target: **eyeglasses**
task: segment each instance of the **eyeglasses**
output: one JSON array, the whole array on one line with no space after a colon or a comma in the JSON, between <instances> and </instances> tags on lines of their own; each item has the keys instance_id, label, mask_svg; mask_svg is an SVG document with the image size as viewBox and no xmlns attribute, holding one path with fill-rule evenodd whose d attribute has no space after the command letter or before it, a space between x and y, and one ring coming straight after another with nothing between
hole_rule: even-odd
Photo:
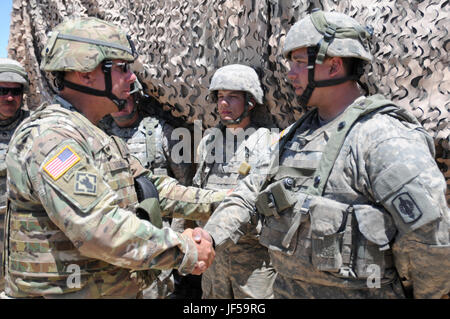
<instances>
[{"instance_id":1,"label":"eyeglasses","mask_svg":"<svg viewBox=\"0 0 450 319\"><path fill-rule=\"evenodd\" d=\"M9 94L7 93L11 93L12 96L19 96L23 94L23 87L17 87L13 88L5 87L0 87L0 96L5 96Z\"/></svg>"},{"instance_id":2,"label":"eyeglasses","mask_svg":"<svg viewBox=\"0 0 450 319\"><path fill-rule=\"evenodd\" d=\"M128 73L130 70L131 69L130 64L129 62L111 62L109 61L105 63L111 64L110 65L111 67L115 65L119 67L122 73Z\"/></svg>"}]
</instances>

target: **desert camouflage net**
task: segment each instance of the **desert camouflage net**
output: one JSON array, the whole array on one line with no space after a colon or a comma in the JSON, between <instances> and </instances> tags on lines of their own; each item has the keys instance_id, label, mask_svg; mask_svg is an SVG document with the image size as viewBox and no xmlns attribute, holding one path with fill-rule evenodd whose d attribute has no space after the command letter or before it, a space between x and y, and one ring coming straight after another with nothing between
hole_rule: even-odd
<instances>
[{"instance_id":1,"label":"desert camouflage net","mask_svg":"<svg viewBox=\"0 0 450 319\"><path fill-rule=\"evenodd\" d=\"M267 0L263 1L247 0L191 0L187 1L107 0L13 0L8 57L19 60L28 71L31 82L31 92L27 98L27 106L33 108L50 98L52 83L48 82L39 69L41 58L40 53L47 38L47 32L67 16L96 16L115 23L127 29L136 45L140 57L134 66L138 75L148 87L148 92L176 117L183 117L189 124L198 119L202 120L205 128L217 124L218 118L214 112L214 106L207 98L210 79L216 69L224 65L234 63L247 64L260 70L266 101L275 122L280 128L285 128L302 114L293 91L286 78L287 64L282 55L282 48L286 34L292 24L313 8L343 12L351 16L364 25L371 25L375 31L371 41L374 58L373 64L365 78L371 93L382 93L411 111L434 138L437 151L436 160L450 185L449 137L450 81L448 51L450 43L448 33L449 13L447 0L398 1L378 0L373 1L353 0ZM450 194L446 200L450 204Z\"/></svg>"}]
</instances>

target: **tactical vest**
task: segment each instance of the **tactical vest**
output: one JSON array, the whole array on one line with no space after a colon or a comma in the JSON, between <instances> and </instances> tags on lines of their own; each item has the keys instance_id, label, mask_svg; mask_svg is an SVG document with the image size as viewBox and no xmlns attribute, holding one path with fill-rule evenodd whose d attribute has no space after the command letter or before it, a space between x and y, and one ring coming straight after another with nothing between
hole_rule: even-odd
<instances>
[{"instance_id":1,"label":"tactical vest","mask_svg":"<svg viewBox=\"0 0 450 319\"><path fill-rule=\"evenodd\" d=\"M8 146L14 132L17 127L29 114L29 112L21 109L15 119L11 122L10 124L8 120L4 121L0 121L0 269L3 264L3 249L4 227L4 222L6 210L6 165L5 161L6 153ZM0 278L0 291L2 290L3 282L3 278ZM8 122L4 124L2 122Z\"/></svg>"},{"instance_id":2,"label":"tactical vest","mask_svg":"<svg viewBox=\"0 0 450 319\"><path fill-rule=\"evenodd\" d=\"M7 148L15 130L20 123L29 115L29 111L21 110L16 118L13 122L3 126L0 120L0 214L4 214L6 210L6 165L5 160ZM4 227L1 224L0 227Z\"/></svg>"},{"instance_id":3,"label":"tactical vest","mask_svg":"<svg viewBox=\"0 0 450 319\"><path fill-rule=\"evenodd\" d=\"M260 242L269 249L275 269L287 277L323 285L338 286L345 288L367 288L366 278L372 274L375 266L380 270L381 284L389 283L395 276L391 251L389 244L395 234L394 222L377 221L372 228L361 226L366 222L355 217L352 203L342 203L322 196L332 168L348 133L356 122L365 115L379 113L393 114L401 120L419 125L416 119L403 110L395 106L391 101L383 99L379 94L369 98L359 99L353 104L338 118L314 131L310 134L308 125L316 114L316 109L309 112L291 127L279 142L280 157L282 161L275 173L267 177L266 183L256 202L257 211L265 216ZM373 209L368 216L372 218L386 218ZM373 233L385 231L385 235L378 237ZM378 224L385 225L386 229L377 229ZM296 133L298 127L302 127L301 133ZM366 209L370 210L373 206L367 205Z\"/></svg>"},{"instance_id":4,"label":"tactical vest","mask_svg":"<svg viewBox=\"0 0 450 319\"><path fill-rule=\"evenodd\" d=\"M11 291L7 292L11 296L21 297L18 287L32 295L58 294L76 291L80 288L69 288L67 284L68 277L73 274L73 265L79 265L81 277L81 289L85 284L93 285L94 275L101 273L109 273L110 277L123 273L121 277L127 276L129 271L97 259L91 258L81 255L75 246L66 236L49 218L40 202L29 202L20 200L20 194L10 194L7 215L7 224L5 267ZM137 200L133 178L130 168L130 155L124 143L117 137L110 138L102 131L91 123L80 113L69 111L57 105L50 105L36 110L23 124L15 141L20 141L21 137L26 137L35 126L37 120L42 126L54 122L67 122L67 126L74 127L82 134L88 148L93 156L95 165L102 173L103 178L117 194L115 204L124 209L133 210L137 204ZM43 145L43 154L47 154L54 145Z\"/></svg>"},{"instance_id":5,"label":"tactical vest","mask_svg":"<svg viewBox=\"0 0 450 319\"><path fill-rule=\"evenodd\" d=\"M112 119L108 119L108 123L103 124L106 126L105 130L108 134L118 136L124 139L129 149L131 154L137 158L145 168L152 170L153 173L157 175L168 175L167 162L165 159L161 145L163 136L162 135L162 129L164 122L152 117L144 117L140 122L138 127L122 128L117 126L117 125Z\"/></svg>"},{"instance_id":6,"label":"tactical vest","mask_svg":"<svg viewBox=\"0 0 450 319\"><path fill-rule=\"evenodd\" d=\"M255 129L254 133L245 137L245 140L238 141L237 138L225 148L226 138L225 133L223 133L223 141L216 142L214 133L208 136L202 156L199 166L193 180L193 185L200 188L216 190L228 190L236 187L239 181L246 177L250 170L256 166L257 158L264 155L260 149L256 149L259 138L265 138L269 144L271 138L267 138L268 133L266 128L257 128L253 126L249 127ZM258 248L262 248L258 241L259 235L262 226L261 222L255 222L246 224L241 230L246 234L240 238L239 242L240 246L230 247L227 250L231 253L238 253L242 248L242 244L246 244ZM215 161L215 152L217 147L223 147L223 162L219 163ZM231 152L230 160L226 162L226 152ZM268 152L265 156L269 156Z\"/></svg>"},{"instance_id":7,"label":"tactical vest","mask_svg":"<svg viewBox=\"0 0 450 319\"><path fill-rule=\"evenodd\" d=\"M215 190L228 190L234 188L238 183L242 179L248 174L251 168L250 161L253 166L256 162L257 152L261 150L254 150L257 145L255 138L260 137L261 129L257 129L251 125L250 128L255 128L255 132L249 136L240 143L235 139L233 145L234 149L224 147L226 142L226 136L223 132L223 141L216 142L214 134L211 134L205 142L205 154L200 154L202 157L193 182L194 186ZM218 147L222 148L224 159L222 163L218 163L214 158ZM227 152L231 152L230 160L226 161L225 157Z\"/></svg>"}]
</instances>

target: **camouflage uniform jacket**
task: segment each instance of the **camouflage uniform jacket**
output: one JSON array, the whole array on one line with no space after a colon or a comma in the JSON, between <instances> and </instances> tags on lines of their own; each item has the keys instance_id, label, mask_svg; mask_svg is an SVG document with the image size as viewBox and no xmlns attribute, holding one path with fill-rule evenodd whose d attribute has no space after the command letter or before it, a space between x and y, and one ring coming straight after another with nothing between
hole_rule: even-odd
<instances>
[{"instance_id":1,"label":"camouflage uniform jacket","mask_svg":"<svg viewBox=\"0 0 450 319\"><path fill-rule=\"evenodd\" d=\"M310 197L305 193L308 188L320 181L313 175L323 155L323 151L328 140L347 123L343 121L348 110L355 105L364 106L366 99L362 96L336 118L325 125L320 125L316 111L311 113L309 118L300 125L278 155L278 143L272 147L272 163L266 162L267 175L252 174L245 178L232 193L219 206L205 228L214 238L216 245L225 244L230 237L235 243L241 235L240 226L247 223L259 200L267 189L281 189L277 185L285 185L289 205L283 206L270 216L265 215L260 241L268 247L272 262L278 274L274 287L276 297L301 298L308 297L323 298L356 297L393 297L393 293L379 294L384 289L367 289L367 280L370 275L371 264L379 268L380 287L387 289L399 276L412 285L414 296L418 298L439 298L450 290L449 231L449 212L445 200L445 181L434 160L434 146L432 140L417 121L413 123L404 120L393 111L386 114L379 112L370 113L357 120L347 135L329 174L322 196ZM276 287L282 278L285 287ZM298 289L301 282L306 284L303 290ZM290 130L292 126L280 135Z\"/></svg>"},{"instance_id":2,"label":"camouflage uniform jacket","mask_svg":"<svg viewBox=\"0 0 450 319\"><path fill-rule=\"evenodd\" d=\"M6 153L9 143L14 132L17 127L29 114L29 112L21 109L14 118L2 121L0 121L0 250L0 271L3 263L2 255L3 257L3 248L4 226L4 220L6 209L6 165L5 161ZM3 288L3 276L0 280L0 292Z\"/></svg>"},{"instance_id":3,"label":"camouflage uniform jacket","mask_svg":"<svg viewBox=\"0 0 450 319\"><path fill-rule=\"evenodd\" d=\"M148 222L137 218L134 214L137 201L133 178L146 173L159 191L161 210L179 217L196 218L200 215L210 213L212 203L222 200L224 196L210 191L197 190L179 185L171 177L154 177L131 155L121 139L108 136L79 113L66 101L57 96L57 104L38 108L18 128L12 139L6 159L8 170L8 207L5 231L7 240L5 253L6 293L14 297L44 296L49 297L94 298L112 296L135 297L139 288L135 282L130 280L130 269L136 270L177 268L182 274L191 272L197 259L197 253L192 240L168 228L158 229Z\"/></svg>"},{"instance_id":4,"label":"camouflage uniform jacket","mask_svg":"<svg viewBox=\"0 0 450 319\"><path fill-rule=\"evenodd\" d=\"M175 178L183 185L191 185L194 171L192 163L176 163L171 156L171 150L177 141L172 138L173 127L165 121L150 116L144 117L140 112L139 119L133 127L122 128L117 125L111 116L106 116L101 122L99 126L109 135L115 135L122 138L126 142L131 154L139 159L139 160L144 167L150 170L156 175L167 175Z\"/></svg>"}]
</instances>

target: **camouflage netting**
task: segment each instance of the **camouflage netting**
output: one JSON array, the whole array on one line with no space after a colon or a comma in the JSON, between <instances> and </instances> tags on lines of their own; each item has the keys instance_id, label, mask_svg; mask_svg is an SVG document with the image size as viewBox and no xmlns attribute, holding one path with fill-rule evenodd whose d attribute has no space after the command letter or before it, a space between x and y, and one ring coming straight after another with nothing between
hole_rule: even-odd
<instances>
[{"instance_id":1,"label":"camouflage netting","mask_svg":"<svg viewBox=\"0 0 450 319\"><path fill-rule=\"evenodd\" d=\"M210 78L216 69L229 63L244 63L260 70L265 91L266 103L276 124L282 129L301 115L294 93L286 79L287 63L282 57L281 50L287 32L293 23L315 7L347 13L363 24L373 26L372 52L375 58L366 78L371 93L382 93L412 111L435 140L437 152L436 159L450 186L449 129L448 125L450 80L448 50L450 44L447 27L449 23L448 0L397 1L379 0L374 1L352 0L260 0L202 0L177 1L119 0L14 0L9 41L9 56L22 62L30 74L32 92L27 98L27 104L31 109L50 98L52 84L47 81L39 69L40 53L47 38L46 33L67 16L96 16L115 23L129 30L140 54L140 58L135 65L136 72L148 88L148 92L176 117L180 117L191 123L197 119L202 120L205 128L214 125L219 121L214 112L214 106L207 98ZM446 198L450 204L450 194Z\"/></svg>"}]
</instances>

